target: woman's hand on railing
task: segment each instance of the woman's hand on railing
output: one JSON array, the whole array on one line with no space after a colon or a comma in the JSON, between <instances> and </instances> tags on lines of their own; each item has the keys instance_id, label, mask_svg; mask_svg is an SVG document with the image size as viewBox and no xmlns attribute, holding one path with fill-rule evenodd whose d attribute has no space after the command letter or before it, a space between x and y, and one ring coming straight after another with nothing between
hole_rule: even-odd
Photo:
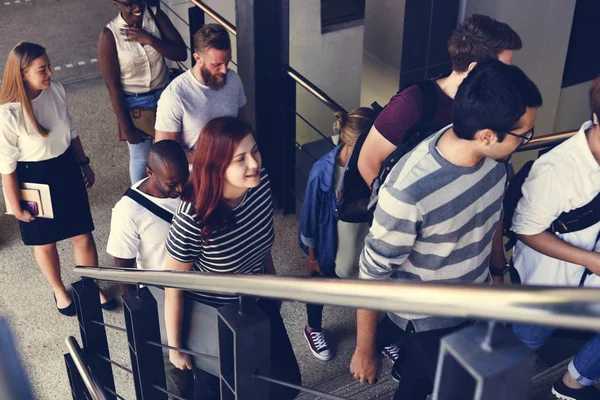
<instances>
[{"instance_id":1,"label":"woman's hand on railing","mask_svg":"<svg viewBox=\"0 0 600 400\"><path fill-rule=\"evenodd\" d=\"M191 356L187 354L174 350L169 350L169 359L172 364L177 368L181 370L191 370L193 367Z\"/></svg>"}]
</instances>

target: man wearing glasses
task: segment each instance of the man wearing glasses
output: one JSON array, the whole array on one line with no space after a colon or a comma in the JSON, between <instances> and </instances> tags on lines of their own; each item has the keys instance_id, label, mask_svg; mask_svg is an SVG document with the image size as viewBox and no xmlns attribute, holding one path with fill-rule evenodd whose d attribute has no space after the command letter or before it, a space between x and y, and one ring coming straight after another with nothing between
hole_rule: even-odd
<instances>
[{"instance_id":1,"label":"man wearing glasses","mask_svg":"<svg viewBox=\"0 0 600 400\"><path fill-rule=\"evenodd\" d=\"M460 86L453 103L453 123L424 141L397 163L381 187L372 225L360 261L360 279L488 284L491 276L502 277L505 273L503 252L498 262L492 255L492 247L502 249L502 242L494 239L501 213L507 173L504 163L516 149L531 139L537 110L542 103L541 95L535 84L518 68L495 60L477 65ZM465 319L389 312L382 323L395 327L399 337L408 335L407 355L400 370L400 381L395 399L423 400L432 392L440 340L444 336L470 323ZM357 310L357 346L349 369L357 381L373 383L378 379L381 363L376 354L375 340L379 313L371 310Z\"/></svg>"}]
</instances>

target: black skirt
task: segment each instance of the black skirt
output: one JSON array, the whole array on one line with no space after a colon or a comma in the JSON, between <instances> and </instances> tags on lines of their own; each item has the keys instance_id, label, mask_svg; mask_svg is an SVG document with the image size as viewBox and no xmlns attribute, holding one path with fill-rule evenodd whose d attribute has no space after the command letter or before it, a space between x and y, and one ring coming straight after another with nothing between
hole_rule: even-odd
<instances>
[{"instance_id":1,"label":"black skirt","mask_svg":"<svg viewBox=\"0 0 600 400\"><path fill-rule=\"evenodd\" d=\"M23 243L27 245L45 245L93 231L94 227L90 209L88 196L81 170L70 148L61 155L55 158L43 161L33 162L18 162L16 173L19 182L37 183L49 185L54 219L38 218L28 223L19 221L19 226Z\"/></svg>"}]
</instances>

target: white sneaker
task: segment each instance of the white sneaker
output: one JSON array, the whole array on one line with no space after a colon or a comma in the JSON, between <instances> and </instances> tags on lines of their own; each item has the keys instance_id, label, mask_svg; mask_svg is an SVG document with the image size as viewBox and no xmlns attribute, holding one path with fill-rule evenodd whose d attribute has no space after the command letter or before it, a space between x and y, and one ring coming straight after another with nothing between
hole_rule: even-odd
<instances>
[{"instance_id":1,"label":"white sneaker","mask_svg":"<svg viewBox=\"0 0 600 400\"><path fill-rule=\"evenodd\" d=\"M332 357L332 353L329 348L323 331L318 331L314 330L311 332L309 332L306 326L304 330L304 335L309 345L311 351L316 358L323 361L329 361Z\"/></svg>"}]
</instances>

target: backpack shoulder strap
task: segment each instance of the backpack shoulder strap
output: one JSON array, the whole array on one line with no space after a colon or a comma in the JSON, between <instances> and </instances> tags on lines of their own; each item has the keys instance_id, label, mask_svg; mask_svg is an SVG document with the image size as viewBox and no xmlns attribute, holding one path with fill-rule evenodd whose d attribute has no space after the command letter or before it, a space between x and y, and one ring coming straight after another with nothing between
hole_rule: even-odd
<instances>
[{"instance_id":1,"label":"backpack shoulder strap","mask_svg":"<svg viewBox=\"0 0 600 400\"><path fill-rule=\"evenodd\" d=\"M414 84L419 87L422 95L422 109L421 116L418 125L427 124L433 122L436 114L438 103L438 96L436 87L437 83L432 80L424 80Z\"/></svg>"},{"instance_id":2,"label":"backpack shoulder strap","mask_svg":"<svg viewBox=\"0 0 600 400\"><path fill-rule=\"evenodd\" d=\"M130 198L149 211L158 217L171 224L173 218L173 214L154 203L150 200L138 192L130 188L123 195Z\"/></svg>"}]
</instances>

